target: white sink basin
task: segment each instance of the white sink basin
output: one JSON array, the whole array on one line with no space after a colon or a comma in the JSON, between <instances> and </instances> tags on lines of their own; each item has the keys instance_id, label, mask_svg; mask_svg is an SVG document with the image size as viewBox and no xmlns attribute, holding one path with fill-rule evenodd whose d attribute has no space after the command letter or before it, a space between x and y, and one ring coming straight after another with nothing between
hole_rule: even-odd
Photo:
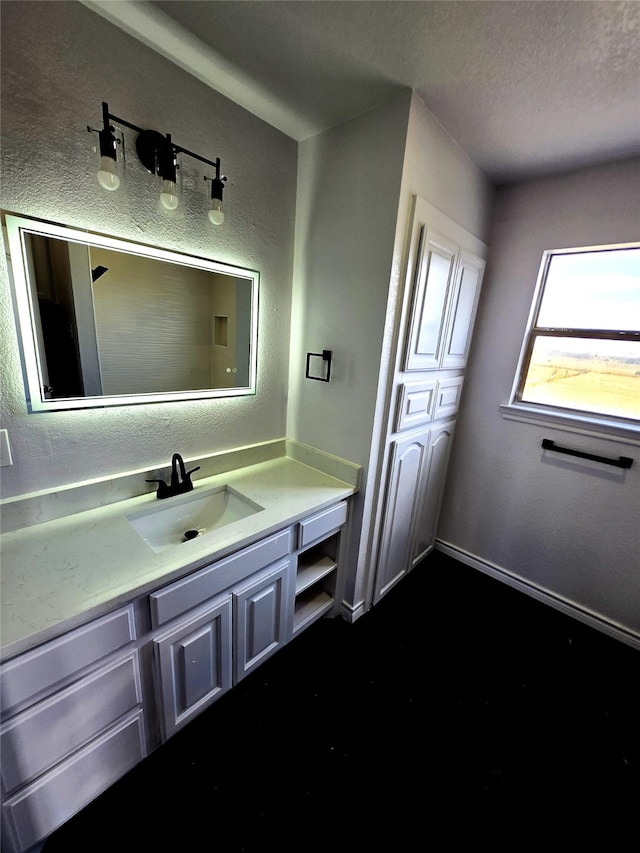
<instances>
[{"instance_id":1,"label":"white sink basin","mask_svg":"<svg viewBox=\"0 0 640 853\"><path fill-rule=\"evenodd\" d=\"M161 552L167 548L187 542L256 513L264 508L229 486L222 486L205 492L192 491L186 495L167 498L157 502L154 506L126 515L126 519L136 531L155 552Z\"/></svg>"}]
</instances>

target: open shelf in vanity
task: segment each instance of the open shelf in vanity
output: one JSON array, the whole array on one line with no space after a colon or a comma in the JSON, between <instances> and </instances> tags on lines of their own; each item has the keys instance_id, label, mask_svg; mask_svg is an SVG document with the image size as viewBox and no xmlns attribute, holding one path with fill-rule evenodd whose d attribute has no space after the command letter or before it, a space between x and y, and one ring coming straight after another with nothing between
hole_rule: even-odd
<instances>
[{"instance_id":1,"label":"open shelf in vanity","mask_svg":"<svg viewBox=\"0 0 640 853\"><path fill-rule=\"evenodd\" d=\"M295 597L293 631L294 635L314 621L329 612L335 606L338 566L339 534L336 534L308 549L299 553L298 558L295 585Z\"/></svg>"}]
</instances>

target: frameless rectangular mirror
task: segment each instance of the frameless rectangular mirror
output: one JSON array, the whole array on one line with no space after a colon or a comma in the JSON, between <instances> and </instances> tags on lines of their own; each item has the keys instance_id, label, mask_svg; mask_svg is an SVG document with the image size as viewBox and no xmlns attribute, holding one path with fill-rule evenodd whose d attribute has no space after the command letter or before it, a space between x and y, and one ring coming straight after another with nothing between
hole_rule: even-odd
<instances>
[{"instance_id":1,"label":"frameless rectangular mirror","mask_svg":"<svg viewBox=\"0 0 640 853\"><path fill-rule=\"evenodd\" d=\"M5 214L8 265L12 280L28 402L31 411L62 410L255 394L259 272L11 214Z\"/></svg>"}]
</instances>

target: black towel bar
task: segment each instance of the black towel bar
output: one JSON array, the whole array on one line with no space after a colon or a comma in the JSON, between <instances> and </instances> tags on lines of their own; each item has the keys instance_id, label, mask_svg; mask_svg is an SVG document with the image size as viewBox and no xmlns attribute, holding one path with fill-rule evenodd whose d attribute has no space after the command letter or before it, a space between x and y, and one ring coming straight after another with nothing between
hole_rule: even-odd
<instances>
[{"instance_id":1,"label":"black towel bar","mask_svg":"<svg viewBox=\"0 0 640 853\"><path fill-rule=\"evenodd\" d=\"M569 455L599 462L617 467L627 469L631 467L633 459L629 457L622 456L617 459L613 459L581 451L558 446L552 440L546 439L542 439L542 448Z\"/></svg>"}]
</instances>

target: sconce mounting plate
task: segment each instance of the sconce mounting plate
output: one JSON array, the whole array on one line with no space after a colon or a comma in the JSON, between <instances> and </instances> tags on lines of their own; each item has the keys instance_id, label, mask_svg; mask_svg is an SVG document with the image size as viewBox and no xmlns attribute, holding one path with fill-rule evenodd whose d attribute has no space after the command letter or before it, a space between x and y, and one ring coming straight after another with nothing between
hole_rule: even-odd
<instances>
[{"instance_id":1,"label":"sconce mounting plate","mask_svg":"<svg viewBox=\"0 0 640 853\"><path fill-rule=\"evenodd\" d=\"M173 148L167 138L157 131L151 130L144 130L136 137L136 150L138 157L145 168L152 174L157 174L158 151L162 152L162 155L166 155L173 156Z\"/></svg>"}]
</instances>

